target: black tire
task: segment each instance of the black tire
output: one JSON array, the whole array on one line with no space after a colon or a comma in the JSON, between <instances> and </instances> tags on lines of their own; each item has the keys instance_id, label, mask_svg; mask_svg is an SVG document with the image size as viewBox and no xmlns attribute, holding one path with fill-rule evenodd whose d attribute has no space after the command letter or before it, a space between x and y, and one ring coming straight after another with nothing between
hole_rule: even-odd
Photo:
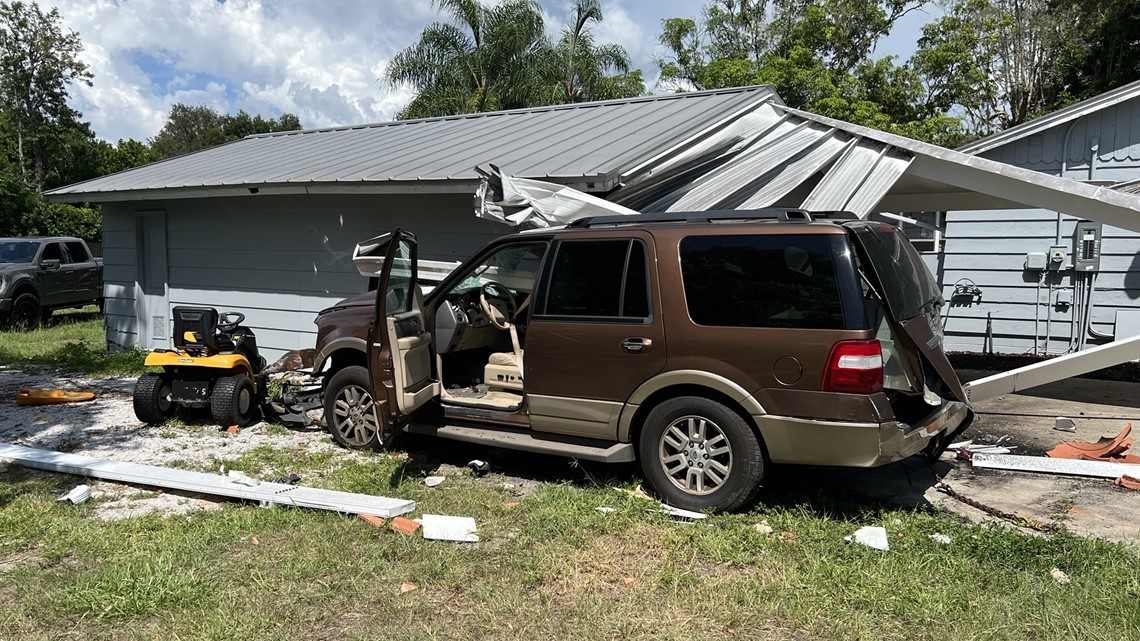
<instances>
[{"instance_id":1,"label":"black tire","mask_svg":"<svg viewBox=\"0 0 1140 641\"><path fill-rule=\"evenodd\" d=\"M136 417L141 421L149 425L157 425L162 423L174 414L175 406L171 398L171 386L168 377L159 374L147 373L140 377L136 383L133 395L133 406Z\"/></svg>"},{"instance_id":2,"label":"black tire","mask_svg":"<svg viewBox=\"0 0 1140 641\"><path fill-rule=\"evenodd\" d=\"M54 311L50 309L41 309L40 314L40 320L41 324L46 325L50 320Z\"/></svg>"},{"instance_id":3,"label":"black tire","mask_svg":"<svg viewBox=\"0 0 1140 641\"><path fill-rule=\"evenodd\" d=\"M35 329L39 324L41 320L41 314L40 301L34 293L26 292L17 296L13 302L10 318L11 325L15 328L28 330Z\"/></svg>"},{"instance_id":4,"label":"black tire","mask_svg":"<svg viewBox=\"0 0 1140 641\"><path fill-rule=\"evenodd\" d=\"M235 425L242 427L250 425L253 421L258 408L258 399L254 385L248 376L240 374L229 376L223 376L216 380L210 398L210 409L213 420L223 428L227 428Z\"/></svg>"},{"instance_id":5,"label":"black tire","mask_svg":"<svg viewBox=\"0 0 1140 641\"><path fill-rule=\"evenodd\" d=\"M337 443L350 449L379 450L383 447L384 441L380 423L375 413L370 379L367 368L360 366L349 366L335 373L327 384L324 399L324 417L327 428Z\"/></svg>"},{"instance_id":6,"label":"black tire","mask_svg":"<svg viewBox=\"0 0 1140 641\"><path fill-rule=\"evenodd\" d=\"M768 463L763 449L755 432L743 417L718 402L704 397L686 396L667 400L656 406L646 418L638 444L640 463L646 479L659 496L672 506L695 511L733 511L747 505L758 493L767 471Z\"/></svg>"}]
</instances>

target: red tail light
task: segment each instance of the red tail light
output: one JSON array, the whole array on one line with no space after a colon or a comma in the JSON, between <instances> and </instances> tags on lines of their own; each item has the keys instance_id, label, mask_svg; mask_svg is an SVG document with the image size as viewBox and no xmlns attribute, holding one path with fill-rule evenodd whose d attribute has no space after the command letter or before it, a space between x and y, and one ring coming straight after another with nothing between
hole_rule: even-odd
<instances>
[{"instance_id":1,"label":"red tail light","mask_svg":"<svg viewBox=\"0 0 1140 641\"><path fill-rule=\"evenodd\" d=\"M821 391L864 394L879 392L883 387L883 363L881 346L877 340L852 340L837 342L831 351L823 377Z\"/></svg>"}]
</instances>

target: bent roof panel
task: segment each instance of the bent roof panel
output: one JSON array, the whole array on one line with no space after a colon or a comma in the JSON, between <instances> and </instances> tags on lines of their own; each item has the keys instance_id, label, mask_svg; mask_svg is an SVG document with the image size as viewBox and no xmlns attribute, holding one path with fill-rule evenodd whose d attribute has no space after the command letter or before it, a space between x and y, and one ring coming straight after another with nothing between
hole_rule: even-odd
<instances>
[{"instance_id":1,"label":"bent roof panel","mask_svg":"<svg viewBox=\"0 0 1140 641\"><path fill-rule=\"evenodd\" d=\"M56 201L67 197L102 196L131 192L173 189L292 184L376 183L410 181L477 181L476 165L493 163L520 177L606 180L671 142L758 104L780 100L769 86L760 86L459 116L251 136L238 141L46 192Z\"/></svg>"}]
</instances>

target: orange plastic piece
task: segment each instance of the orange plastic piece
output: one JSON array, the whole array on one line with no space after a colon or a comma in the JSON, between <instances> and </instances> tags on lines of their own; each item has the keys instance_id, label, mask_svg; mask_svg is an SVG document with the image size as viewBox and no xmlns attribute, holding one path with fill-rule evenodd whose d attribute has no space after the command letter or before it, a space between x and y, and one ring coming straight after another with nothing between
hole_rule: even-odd
<instances>
[{"instance_id":1,"label":"orange plastic piece","mask_svg":"<svg viewBox=\"0 0 1140 641\"><path fill-rule=\"evenodd\" d=\"M365 521L378 528L382 527L385 523L385 519L381 517L373 515L363 514L358 514L359 518Z\"/></svg>"},{"instance_id":2,"label":"orange plastic piece","mask_svg":"<svg viewBox=\"0 0 1140 641\"><path fill-rule=\"evenodd\" d=\"M32 389L20 389L17 395L16 405L47 405L90 401L95 398L95 394L91 392L83 392L64 390Z\"/></svg>"},{"instance_id":3,"label":"orange plastic piece","mask_svg":"<svg viewBox=\"0 0 1140 641\"><path fill-rule=\"evenodd\" d=\"M412 520L402 517L394 517L390 523L390 527L394 530L403 534L408 535L412 534L420 528L420 524Z\"/></svg>"},{"instance_id":4,"label":"orange plastic piece","mask_svg":"<svg viewBox=\"0 0 1140 641\"><path fill-rule=\"evenodd\" d=\"M1076 441L1063 442L1045 453L1048 457L1107 462L1140 463L1140 456L1127 453L1133 443L1130 433L1132 428L1130 422L1113 438L1101 438L1095 443Z\"/></svg>"},{"instance_id":5,"label":"orange plastic piece","mask_svg":"<svg viewBox=\"0 0 1140 641\"><path fill-rule=\"evenodd\" d=\"M1134 490L1140 490L1140 479L1125 475L1123 475L1114 481L1114 485L1124 488Z\"/></svg>"}]
</instances>

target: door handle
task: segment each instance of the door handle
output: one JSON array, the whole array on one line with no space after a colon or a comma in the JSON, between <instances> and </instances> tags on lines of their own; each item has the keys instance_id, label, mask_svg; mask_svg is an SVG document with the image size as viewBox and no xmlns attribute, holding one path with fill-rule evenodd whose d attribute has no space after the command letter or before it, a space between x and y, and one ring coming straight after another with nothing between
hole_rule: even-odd
<instances>
[{"instance_id":1,"label":"door handle","mask_svg":"<svg viewBox=\"0 0 1140 641\"><path fill-rule=\"evenodd\" d=\"M622 350L628 353L645 353L651 350L653 343L652 339L646 338L635 337L624 339L621 343Z\"/></svg>"}]
</instances>

